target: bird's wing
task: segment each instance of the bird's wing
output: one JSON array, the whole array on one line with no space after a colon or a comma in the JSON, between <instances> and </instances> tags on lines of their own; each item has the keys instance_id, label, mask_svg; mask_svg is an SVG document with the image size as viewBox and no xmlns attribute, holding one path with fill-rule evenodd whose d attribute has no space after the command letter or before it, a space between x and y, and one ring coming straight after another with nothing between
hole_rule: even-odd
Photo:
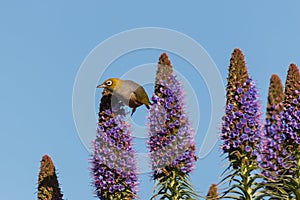
<instances>
[{"instance_id":1,"label":"bird's wing","mask_svg":"<svg viewBox=\"0 0 300 200\"><path fill-rule=\"evenodd\" d=\"M134 92L135 94L139 94L140 95L136 95L137 101L141 103L146 105L150 105L151 103L150 104L149 98L143 87L139 86L138 86Z\"/></svg>"},{"instance_id":2,"label":"bird's wing","mask_svg":"<svg viewBox=\"0 0 300 200\"><path fill-rule=\"evenodd\" d=\"M129 83L131 91L135 91L133 92L135 95L135 100L141 104L145 104L147 106L151 105L149 98L143 87L136 83L136 82L129 80L123 80ZM138 94L140 95L137 95Z\"/></svg>"},{"instance_id":3,"label":"bird's wing","mask_svg":"<svg viewBox=\"0 0 300 200\"><path fill-rule=\"evenodd\" d=\"M128 103L129 107L134 108L139 106L143 104L139 101L138 102L137 96L133 91L130 95L129 102Z\"/></svg>"}]
</instances>

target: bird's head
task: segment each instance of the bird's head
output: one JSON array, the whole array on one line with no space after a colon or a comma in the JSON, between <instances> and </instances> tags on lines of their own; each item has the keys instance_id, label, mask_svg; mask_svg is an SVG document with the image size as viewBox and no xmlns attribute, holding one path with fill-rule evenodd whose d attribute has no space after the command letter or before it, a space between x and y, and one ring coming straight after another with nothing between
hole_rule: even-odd
<instances>
[{"instance_id":1,"label":"bird's head","mask_svg":"<svg viewBox=\"0 0 300 200\"><path fill-rule=\"evenodd\" d=\"M119 86L120 80L121 79L115 78L111 78L109 79L108 79L102 83L103 84L97 86L97 88L105 88L111 91L113 91Z\"/></svg>"}]
</instances>

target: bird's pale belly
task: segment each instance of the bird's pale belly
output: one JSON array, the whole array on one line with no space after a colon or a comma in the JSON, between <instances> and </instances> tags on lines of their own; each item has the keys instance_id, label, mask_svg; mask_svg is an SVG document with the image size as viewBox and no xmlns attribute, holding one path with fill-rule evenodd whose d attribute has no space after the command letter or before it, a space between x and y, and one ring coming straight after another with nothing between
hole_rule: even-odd
<instances>
[{"instance_id":1,"label":"bird's pale belly","mask_svg":"<svg viewBox=\"0 0 300 200\"><path fill-rule=\"evenodd\" d=\"M114 95L126 105L130 107L130 108L134 108L138 107L142 105L142 103L138 102L135 97L134 93L130 92L131 93L119 92L114 92L113 95Z\"/></svg>"}]
</instances>

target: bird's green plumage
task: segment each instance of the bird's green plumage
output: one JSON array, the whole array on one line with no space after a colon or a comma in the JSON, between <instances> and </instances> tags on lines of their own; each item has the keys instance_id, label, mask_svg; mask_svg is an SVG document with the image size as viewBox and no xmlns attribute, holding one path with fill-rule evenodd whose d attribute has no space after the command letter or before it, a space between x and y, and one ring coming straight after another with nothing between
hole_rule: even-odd
<instances>
[{"instance_id":1,"label":"bird's green plumage","mask_svg":"<svg viewBox=\"0 0 300 200\"><path fill-rule=\"evenodd\" d=\"M105 88L113 92L114 95L124 103L130 107L133 108L132 114L135 112L136 108L144 104L149 110L151 104L148 96L146 92L142 86L130 80L123 80L116 78L111 78L104 81L100 86L99 84L98 88Z\"/></svg>"},{"instance_id":2,"label":"bird's green plumage","mask_svg":"<svg viewBox=\"0 0 300 200\"><path fill-rule=\"evenodd\" d=\"M148 109L151 107L149 107L151 104L149 100L148 96L143 87L139 86L134 92L136 95L137 101L138 101L143 104L145 104Z\"/></svg>"}]
</instances>

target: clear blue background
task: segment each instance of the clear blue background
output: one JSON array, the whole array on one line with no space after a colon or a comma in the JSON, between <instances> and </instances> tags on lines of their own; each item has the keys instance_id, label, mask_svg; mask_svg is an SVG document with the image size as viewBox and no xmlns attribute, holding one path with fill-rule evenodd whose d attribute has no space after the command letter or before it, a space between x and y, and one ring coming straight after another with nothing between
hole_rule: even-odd
<instances>
[{"instance_id":1,"label":"clear blue background","mask_svg":"<svg viewBox=\"0 0 300 200\"><path fill-rule=\"evenodd\" d=\"M173 1L153 1L149 2L133 1L124 2L84 1L32 1L0 1L0 126L0 160L0 191L1 199L20 200L36 199L37 181L41 157L48 153L54 161L65 200L90 200L95 199L89 173L88 152L79 139L73 120L72 111L72 90L77 71L84 59L92 49L102 41L113 35L128 29L151 26L174 29L192 37L206 49L218 67L225 83L229 59L234 48L239 47L244 51L250 75L257 81L264 112L266 103L269 79L272 73L277 73L285 81L286 72L291 61L300 65L300 32L299 15L300 3L295 0L282 3L278 1L253 1L249 3L238 1L190 1L180 4ZM201 195L205 195L211 183L217 183L224 166L218 144L206 158L198 161L196 170L192 174L194 185ZM197 135L197 147L201 145L202 134L207 127L204 115L209 115L209 110L205 109L210 100L207 93L203 91L201 112L203 128ZM151 196L153 184L148 173L141 176L140 199L147 199ZM157 62L160 51L132 59L140 59L138 63ZM172 65L176 68L175 57ZM146 110L140 109L138 115ZM105 74L108 78L114 74ZM206 91L205 84L201 88Z\"/></svg>"}]
</instances>

